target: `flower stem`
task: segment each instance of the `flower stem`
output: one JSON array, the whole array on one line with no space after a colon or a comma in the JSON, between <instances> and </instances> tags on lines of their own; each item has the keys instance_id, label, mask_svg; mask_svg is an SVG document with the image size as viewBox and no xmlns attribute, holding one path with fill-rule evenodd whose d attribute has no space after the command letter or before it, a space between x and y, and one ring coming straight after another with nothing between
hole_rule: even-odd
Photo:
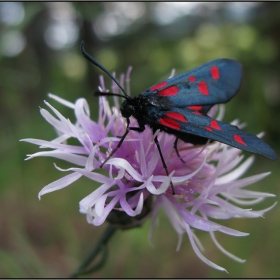
<instances>
[{"instance_id":1,"label":"flower stem","mask_svg":"<svg viewBox=\"0 0 280 280\"><path fill-rule=\"evenodd\" d=\"M90 253L85 259L75 272L72 273L69 278L75 278L80 276L80 275L89 273L95 271L100 268L102 267L105 262L107 255L107 250L106 245L109 240L116 230L117 229L114 225L109 224L103 233L101 237L94 247L92 251ZM96 264L89 268L88 267L92 262L98 255L103 249L103 253L101 258L99 262L96 263Z\"/></svg>"}]
</instances>

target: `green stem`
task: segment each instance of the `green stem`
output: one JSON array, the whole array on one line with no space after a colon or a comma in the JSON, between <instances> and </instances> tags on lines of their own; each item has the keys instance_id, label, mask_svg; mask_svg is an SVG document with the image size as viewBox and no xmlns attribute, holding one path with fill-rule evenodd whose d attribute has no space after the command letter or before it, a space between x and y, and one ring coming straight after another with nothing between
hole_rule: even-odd
<instances>
[{"instance_id":1,"label":"green stem","mask_svg":"<svg viewBox=\"0 0 280 280\"><path fill-rule=\"evenodd\" d=\"M116 230L117 228L109 224L103 233L101 237L90 253L82 263L77 269L77 270L70 275L70 278L75 278L82 274L85 274L93 271L96 270L102 266L105 262L104 257L102 257L100 261L94 266L89 269L86 268L92 263L92 262L100 252L103 249L107 250L106 249L106 244L109 240ZM107 255L106 253L105 256Z\"/></svg>"}]
</instances>

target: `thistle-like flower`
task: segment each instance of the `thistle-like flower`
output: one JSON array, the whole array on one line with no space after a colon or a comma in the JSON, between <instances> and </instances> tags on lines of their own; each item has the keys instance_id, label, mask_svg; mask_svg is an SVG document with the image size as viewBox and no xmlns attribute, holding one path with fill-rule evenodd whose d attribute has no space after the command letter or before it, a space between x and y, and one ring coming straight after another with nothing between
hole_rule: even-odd
<instances>
[{"instance_id":1,"label":"thistle-like flower","mask_svg":"<svg viewBox=\"0 0 280 280\"><path fill-rule=\"evenodd\" d=\"M90 110L87 102L83 97L72 103L49 93L49 97L73 110L76 117L76 123L72 123L47 102L45 102L54 115L45 109L40 109L42 116L58 131L58 137L50 141L34 139L25 139L21 140L53 150L39 152L29 155L27 159L42 156L54 157L69 162L73 166L65 170L55 166L58 170L71 173L44 187L39 193L39 198L43 195L66 187L83 176L100 183L100 186L80 202L80 212L86 215L88 223L98 226L107 221L120 227L129 228L143 223L146 218L151 216L153 220L151 231L151 237L160 207L164 210L179 237L178 250L180 246L183 234L187 233L192 247L199 258L212 267L219 270L226 270L207 259L201 254L202 246L194 232L195 229L209 232L212 239L219 249L228 256L239 262L243 261L225 250L218 242L215 237L214 232L219 231L232 236L245 236L249 234L231 229L209 219L253 218L260 217L274 206L260 211L254 211L248 208L244 209L238 206L250 206L275 195L266 193L246 190L245 187L265 178L270 173L265 173L240 179L254 161L253 155L245 160L240 150L217 142L202 146L197 146L179 141L178 146L179 153L184 162L178 157L173 146L174 136L159 132L155 133L158 137L163 156L170 172L170 176L166 175L158 150L154 142L154 135L148 126L142 134L131 130L121 146L105 164L103 168L108 172L108 176L98 173L100 166L118 143L126 128L126 121L120 114L118 97L114 96L114 108L111 109L105 97L99 97L99 117L97 122L90 119ZM126 75L121 75L120 82L122 86L126 77L127 92L129 92L129 79L131 68ZM67 145L67 139L76 138L81 145ZM106 91L104 82L101 76L100 91ZM177 193L173 196L170 184L171 179ZM216 119L221 119L223 114L222 106ZM131 118L131 126L137 126L137 121ZM113 82L112 91L116 93L118 89ZM215 108L208 114L213 115Z\"/></svg>"}]
</instances>

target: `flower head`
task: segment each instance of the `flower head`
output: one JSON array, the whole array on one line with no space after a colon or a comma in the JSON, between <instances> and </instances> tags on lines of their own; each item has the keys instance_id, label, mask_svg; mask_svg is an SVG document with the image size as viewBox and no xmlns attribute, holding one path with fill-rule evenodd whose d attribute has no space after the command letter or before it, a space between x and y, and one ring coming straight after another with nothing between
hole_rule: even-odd
<instances>
[{"instance_id":1,"label":"flower head","mask_svg":"<svg viewBox=\"0 0 280 280\"><path fill-rule=\"evenodd\" d=\"M47 185L40 191L39 196L64 188L83 176L100 183L99 187L86 197L80 201L80 212L86 215L88 222L96 226L103 224L106 220L122 227L131 227L141 224L147 217L152 216L153 221L151 229L152 234L157 216L158 210L162 207L179 237L178 249L183 235L187 233L192 246L198 257L207 264L219 270L225 270L204 257L201 252L202 247L193 229L209 232L212 239L221 251L237 261L243 261L225 250L218 242L215 237L214 232L218 231L235 236L244 236L249 234L237 231L210 220L229 219L239 217L253 218L260 217L274 206L260 211L254 211L240 206L248 207L274 195L265 193L246 190L245 187L266 177L270 173L265 173L240 179L253 162L253 156L245 160L238 149L216 142L202 146L197 146L179 141L178 146L179 153L184 162L177 156L173 144L176 137L157 131L155 136L148 126L142 134L135 131L130 131L122 144L104 166L108 174L104 176L98 172L100 166L119 142L126 129L126 123L119 110L119 97L113 96L115 106L111 109L105 97L99 97L99 115L97 123L90 119L90 111L87 101L81 97L74 104L49 93L49 97L73 110L76 117L76 122L72 123L47 102L44 102L54 114L44 109L40 109L42 116L58 131L58 137L50 141L34 139L24 139L22 140L38 145L42 148L51 148L51 151L44 151L29 155L27 159L42 156L48 156L61 159L73 165L65 170L56 166L57 170L71 172L58 180ZM156 134L170 175L166 175L159 153L154 141ZM123 87L125 77L129 88L129 77L131 69L125 75L121 75L120 82ZM78 140L81 145L69 145L66 140L73 138ZM170 184L171 179L177 193L173 196ZM131 117L131 126L138 126L137 121ZM100 90L106 91L102 76ZM221 107L217 119L221 119L223 114L223 107ZM119 92L114 82L112 88L112 92ZM218 108L214 108L209 114L213 115Z\"/></svg>"}]
</instances>

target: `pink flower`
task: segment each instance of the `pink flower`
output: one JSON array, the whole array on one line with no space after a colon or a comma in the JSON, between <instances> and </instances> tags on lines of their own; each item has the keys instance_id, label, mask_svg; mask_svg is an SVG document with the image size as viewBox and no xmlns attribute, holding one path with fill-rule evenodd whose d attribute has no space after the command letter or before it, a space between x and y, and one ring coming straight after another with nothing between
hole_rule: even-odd
<instances>
[{"instance_id":1,"label":"pink flower","mask_svg":"<svg viewBox=\"0 0 280 280\"><path fill-rule=\"evenodd\" d=\"M254 161L253 155L245 160L240 150L220 143L215 142L202 147L178 141L178 150L185 163L178 158L173 146L174 136L159 132L157 133L163 155L171 175L166 176L157 148L153 140L155 136L148 126L142 134L131 130L122 145L103 167L108 171L107 177L98 172L101 164L107 157L108 153L117 145L126 128L126 121L120 114L118 97L113 97L115 106L111 109L105 97L99 97L99 117L97 122L90 119L90 111L87 101L81 97L74 104L49 93L49 97L73 110L76 117L76 123L72 123L47 102L45 102L54 115L44 109L40 109L42 116L58 131L58 137L50 141L34 139L23 139L23 140L52 150L44 151L29 155L27 159L42 156L48 156L64 160L73 166L65 170L55 166L58 170L70 173L60 179L44 187L39 194L39 198L43 195L66 187L83 176L100 183L100 186L80 202L80 212L86 215L88 222L96 226L103 224L106 220L115 223L113 219L117 218L117 224L123 227L131 227L141 224L147 217L152 216L153 221L151 230L152 235L159 208L164 210L179 237L178 248L179 249L183 234L187 233L192 246L195 252L200 259L212 267L221 270L226 270L207 259L201 254L202 246L195 234L194 229L209 232L212 239L219 249L228 256L239 262L244 261L229 253L219 244L214 235L216 230L232 236L245 236L249 234L225 227L208 219L253 218L260 217L274 206L260 211L254 211L248 208L244 209L236 205L248 207L275 195L266 193L245 190L245 187L266 177L270 173L265 173L240 179ZM67 140L75 137L81 145L68 145ZM129 77L131 69L126 73L127 91L129 92ZM171 178L175 188L176 195L172 195L170 184ZM131 126L138 126L136 120L131 117ZM106 91L102 76L100 90ZM216 119L221 119L223 114L222 106ZM112 92L119 92L114 82L112 88ZM123 87L125 75L121 75L120 83ZM130 218L124 222L119 221L125 217ZM215 109L209 113L215 114Z\"/></svg>"}]
</instances>

